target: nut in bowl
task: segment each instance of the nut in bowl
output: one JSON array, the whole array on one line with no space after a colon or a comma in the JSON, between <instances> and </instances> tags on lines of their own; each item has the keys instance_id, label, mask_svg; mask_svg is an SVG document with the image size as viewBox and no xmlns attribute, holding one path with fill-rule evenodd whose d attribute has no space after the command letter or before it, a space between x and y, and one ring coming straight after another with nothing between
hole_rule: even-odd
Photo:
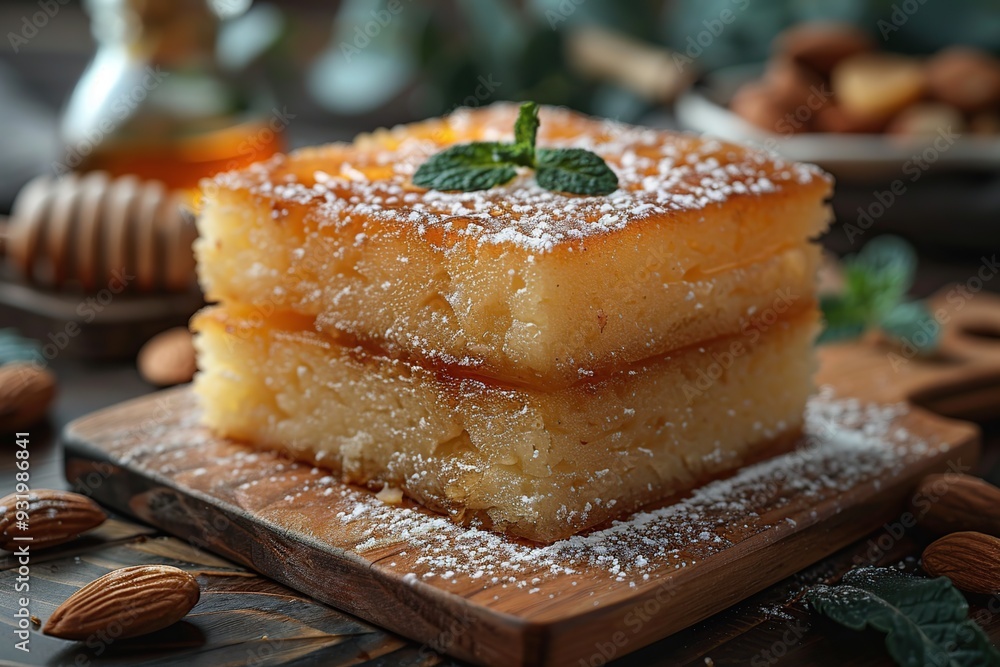
<instances>
[{"instance_id":1,"label":"nut in bowl","mask_svg":"<svg viewBox=\"0 0 1000 667\"><path fill-rule=\"evenodd\" d=\"M858 28L834 23L805 23L791 28L774 40L772 58L764 65L738 65L709 73L677 102L677 117L682 126L732 140L759 142L791 159L809 161L831 171L841 182L874 182L897 176L915 153L937 139L939 156L935 160L936 170L976 169L996 171L1000 166L1000 60L984 52L966 47L952 47L922 58L875 50L874 41Z\"/></svg>"}]
</instances>

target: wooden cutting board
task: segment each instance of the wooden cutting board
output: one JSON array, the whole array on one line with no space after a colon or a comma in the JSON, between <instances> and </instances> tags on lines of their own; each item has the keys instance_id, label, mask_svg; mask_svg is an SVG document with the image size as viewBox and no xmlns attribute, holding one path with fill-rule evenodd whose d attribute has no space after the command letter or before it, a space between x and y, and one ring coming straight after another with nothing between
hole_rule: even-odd
<instances>
[{"instance_id":1,"label":"wooden cutting board","mask_svg":"<svg viewBox=\"0 0 1000 667\"><path fill-rule=\"evenodd\" d=\"M919 358L873 339L822 348L819 380L828 389L810 405L809 431L799 450L752 466L674 502L588 536L544 548L453 525L414 506L386 506L367 491L338 483L325 472L217 438L198 426L196 404L188 387L173 389L106 409L70 424L65 433L67 479L102 502L256 570L309 595L441 651L483 665L599 665L687 627L763 589L899 517L918 479L933 471L970 469L978 454L978 430L972 425L932 414L925 405L954 416L996 415L1000 394L1000 299L982 293L961 301L945 291L935 301L934 311L945 324L940 352L932 358ZM885 541L897 540L895 524L886 528Z\"/></svg>"}]
</instances>

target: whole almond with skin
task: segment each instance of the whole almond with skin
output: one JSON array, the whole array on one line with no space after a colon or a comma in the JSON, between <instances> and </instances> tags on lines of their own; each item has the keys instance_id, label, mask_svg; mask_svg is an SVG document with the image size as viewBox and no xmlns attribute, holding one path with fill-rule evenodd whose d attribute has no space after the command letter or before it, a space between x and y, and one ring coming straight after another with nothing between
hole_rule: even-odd
<instances>
[{"instance_id":1,"label":"whole almond with skin","mask_svg":"<svg viewBox=\"0 0 1000 667\"><path fill-rule=\"evenodd\" d=\"M56 394L56 377L49 371L33 364L16 362L0 366L0 432L13 432L36 423L45 416Z\"/></svg>"},{"instance_id":2,"label":"whole almond with skin","mask_svg":"<svg viewBox=\"0 0 1000 667\"><path fill-rule=\"evenodd\" d=\"M974 531L1000 537L1000 488L974 476L955 473L927 475L918 485L913 496L911 510L922 528L936 535L943 535L958 531Z\"/></svg>"},{"instance_id":3,"label":"whole almond with skin","mask_svg":"<svg viewBox=\"0 0 1000 667\"><path fill-rule=\"evenodd\" d=\"M41 549L65 543L76 538L81 534L98 526L108 518L100 506L88 497L70 492L50 490L32 490L27 498L19 501L28 503L26 508L22 506L19 510L27 512L27 530L18 529L18 499L14 493L0 499L0 548L12 551L27 544L31 549ZM30 537L31 541L15 541L14 537Z\"/></svg>"},{"instance_id":4,"label":"whole almond with skin","mask_svg":"<svg viewBox=\"0 0 1000 667\"><path fill-rule=\"evenodd\" d=\"M966 592L992 594L1000 592L1000 538L972 531L948 534L934 542L925 549L922 556L923 569L930 575L948 577L956 587Z\"/></svg>"},{"instance_id":5,"label":"whole almond with skin","mask_svg":"<svg viewBox=\"0 0 1000 667\"><path fill-rule=\"evenodd\" d=\"M196 358L192 335L188 328L178 327L163 332L155 336L146 343L139 352L137 362L140 373L146 381L159 386L168 386L191 381L196 371Z\"/></svg>"},{"instance_id":6,"label":"whole almond with skin","mask_svg":"<svg viewBox=\"0 0 1000 667\"><path fill-rule=\"evenodd\" d=\"M193 608L200 598L200 588L194 576L178 568L164 565L142 565L122 568L110 572L80 589L61 604L52 614L42 630L44 634L70 640L85 640L102 631L113 637L126 638L147 634L168 627L181 619Z\"/></svg>"}]
</instances>

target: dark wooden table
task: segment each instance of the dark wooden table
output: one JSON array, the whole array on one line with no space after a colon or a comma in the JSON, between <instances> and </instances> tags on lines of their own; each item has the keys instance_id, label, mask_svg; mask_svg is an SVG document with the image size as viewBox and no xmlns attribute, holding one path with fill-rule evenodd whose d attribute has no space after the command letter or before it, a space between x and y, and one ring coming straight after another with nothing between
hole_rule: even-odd
<instances>
[{"instance_id":1,"label":"dark wooden table","mask_svg":"<svg viewBox=\"0 0 1000 667\"><path fill-rule=\"evenodd\" d=\"M10 557L0 557L0 659L4 664L57 665L354 665L431 665L454 664L430 650L326 606L173 537L118 516L83 540L31 557L31 612L43 621L75 589L112 568L141 563L167 563L196 572L203 589L202 599L185 621L151 636L129 640L72 643L32 633L30 655L13 649L16 565ZM914 567L922 545L920 534L912 533L899 540L878 540L886 531L881 531L758 595L682 633L619 659L614 665L890 665L879 634L850 632L809 613L796 598L804 585L833 578L859 563L892 564L903 562ZM53 365L60 379L61 395L48 423L31 429L31 481L33 488L65 488L61 452L55 437L63 424L79 415L152 390L128 364L89 365L57 360ZM973 612L996 643L1000 643L1000 599L969 598ZM1000 428L988 426L980 474L1000 482ZM8 492L13 486L13 436L2 436L7 444L0 444L0 491ZM892 542L886 552L878 545Z\"/></svg>"}]
</instances>

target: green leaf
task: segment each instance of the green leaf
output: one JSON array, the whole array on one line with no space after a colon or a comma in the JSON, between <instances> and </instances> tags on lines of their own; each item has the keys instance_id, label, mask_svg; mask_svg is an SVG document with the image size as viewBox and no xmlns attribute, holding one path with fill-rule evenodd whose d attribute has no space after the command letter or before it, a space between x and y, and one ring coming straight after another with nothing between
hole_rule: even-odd
<instances>
[{"instance_id":1,"label":"green leaf","mask_svg":"<svg viewBox=\"0 0 1000 667\"><path fill-rule=\"evenodd\" d=\"M930 312L925 303L920 301L910 301L898 304L883 317L879 324L886 334L897 341L906 344L912 345L918 354L927 354L936 350L940 341L941 326Z\"/></svg>"},{"instance_id":2,"label":"green leaf","mask_svg":"<svg viewBox=\"0 0 1000 667\"><path fill-rule=\"evenodd\" d=\"M820 308L824 317L824 329L817 341L821 344L854 339L860 336L867 327L866 313L864 309L845 295L838 295L826 294L820 296Z\"/></svg>"},{"instance_id":3,"label":"green leaf","mask_svg":"<svg viewBox=\"0 0 1000 667\"><path fill-rule=\"evenodd\" d=\"M41 350L41 345L37 341L23 337L13 328L0 329L0 365L17 362L43 362L44 360Z\"/></svg>"},{"instance_id":4,"label":"green leaf","mask_svg":"<svg viewBox=\"0 0 1000 667\"><path fill-rule=\"evenodd\" d=\"M533 102L525 102L520 107L514 130L516 148L524 166L534 166L535 158L535 146L537 133L539 125L538 112L538 105Z\"/></svg>"},{"instance_id":5,"label":"green leaf","mask_svg":"<svg viewBox=\"0 0 1000 667\"><path fill-rule=\"evenodd\" d=\"M512 151L513 145L491 142L480 142L452 146L434 155L419 167L413 178L414 185L443 191L452 190L466 191L481 190L509 182L516 176L516 165Z\"/></svg>"},{"instance_id":6,"label":"green leaf","mask_svg":"<svg viewBox=\"0 0 1000 667\"><path fill-rule=\"evenodd\" d=\"M874 325L902 300L912 285L915 277L918 256L911 245L899 237L884 235L872 240L855 256L845 260L845 279L847 292L860 303L866 304L869 312L870 324Z\"/></svg>"},{"instance_id":7,"label":"green leaf","mask_svg":"<svg viewBox=\"0 0 1000 667\"><path fill-rule=\"evenodd\" d=\"M550 190L579 194L599 195L614 192L618 186L617 176L599 156L589 151L576 148L534 150L539 123L537 103L525 102L520 107L514 130L516 143L478 142L453 146L433 156L418 168L413 178L414 185L433 189L467 191L485 189L508 182L515 177L517 166L536 168L538 184Z\"/></svg>"},{"instance_id":8,"label":"green leaf","mask_svg":"<svg viewBox=\"0 0 1000 667\"><path fill-rule=\"evenodd\" d=\"M807 591L805 599L813 609L854 630L872 628L886 634L886 648L897 664L907 667L937 667L1000 666L1000 654L977 624L968 618L968 606L966 600L947 578L927 579L913 577L888 568L861 568L847 572L838 586L817 586Z\"/></svg>"},{"instance_id":9,"label":"green leaf","mask_svg":"<svg viewBox=\"0 0 1000 667\"><path fill-rule=\"evenodd\" d=\"M618 187L617 175L612 171L601 157L592 152L580 148L544 149L537 150L537 182L543 187L550 190L585 195L605 195L615 191Z\"/></svg>"}]
</instances>

